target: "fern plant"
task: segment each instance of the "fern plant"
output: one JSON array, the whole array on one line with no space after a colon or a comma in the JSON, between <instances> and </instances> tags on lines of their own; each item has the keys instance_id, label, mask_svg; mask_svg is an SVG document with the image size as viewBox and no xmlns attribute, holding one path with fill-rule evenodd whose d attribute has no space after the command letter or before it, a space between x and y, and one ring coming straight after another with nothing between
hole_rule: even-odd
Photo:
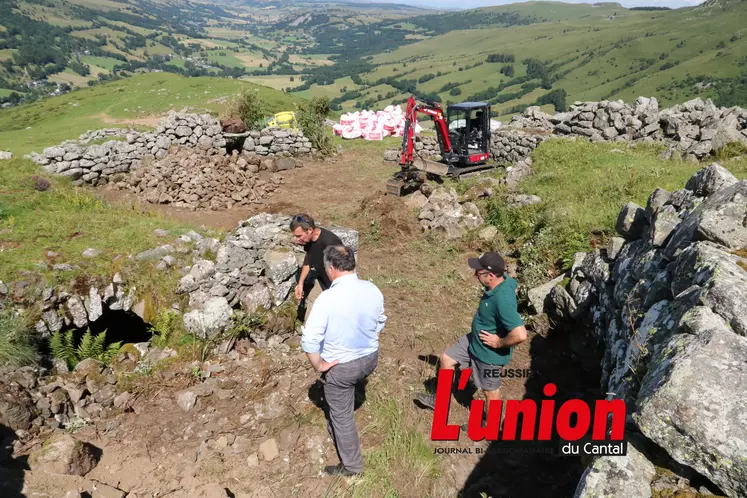
<instances>
[{"instance_id":1,"label":"fern plant","mask_svg":"<svg viewBox=\"0 0 747 498\"><path fill-rule=\"evenodd\" d=\"M50 341L50 349L53 356L66 362L69 368L73 369L79 362L89 358L93 358L98 360L107 365L111 360L120 350L122 343L121 341L106 345L106 330L94 336L91 332L89 327L82 337L76 349L73 329L67 331L64 335L59 331L52 334Z\"/></svg>"},{"instance_id":2,"label":"fern plant","mask_svg":"<svg viewBox=\"0 0 747 498\"><path fill-rule=\"evenodd\" d=\"M171 310L161 310L158 314L151 327L150 330L153 335L151 342L154 347L163 348L167 346L179 324L178 320L179 316L177 313Z\"/></svg>"}]
</instances>

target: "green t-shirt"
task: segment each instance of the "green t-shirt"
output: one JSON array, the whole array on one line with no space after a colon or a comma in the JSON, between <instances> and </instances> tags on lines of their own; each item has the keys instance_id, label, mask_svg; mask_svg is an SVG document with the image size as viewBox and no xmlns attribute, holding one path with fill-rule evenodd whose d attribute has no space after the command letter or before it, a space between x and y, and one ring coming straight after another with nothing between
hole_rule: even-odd
<instances>
[{"instance_id":1,"label":"green t-shirt","mask_svg":"<svg viewBox=\"0 0 747 498\"><path fill-rule=\"evenodd\" d=\"M524 324L518 312L516 295L517 281L504 273L505 280L500 284L490 291L485 291L480 301L479 307L473 319L469 339L469 349L474 356L481 361L493 365L507 365L513 352L513 347L495 349L488 346L479 339L480 330L496 334L500 337L505 337L511 330Z\"/></svg>"}]
</instances>

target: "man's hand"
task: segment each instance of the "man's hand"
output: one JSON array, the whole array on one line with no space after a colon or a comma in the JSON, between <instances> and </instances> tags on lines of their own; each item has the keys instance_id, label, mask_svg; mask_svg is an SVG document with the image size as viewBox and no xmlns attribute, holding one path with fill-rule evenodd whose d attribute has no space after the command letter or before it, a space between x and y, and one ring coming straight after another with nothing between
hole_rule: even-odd
<instances>
[{"instance_id":1,"label":"man's hand","mask_svg":"<svg viewBox=\"0 0 747 498\"><path fill-rule=\"evenodd\" d=\"M304 284L300 283L296 286L295 291L295 296L298 301L302 299L304 294L303 289L303 285Z\"/></svg>"},{"instance_id":2,"label":"man's hand","mask_svg":"<svg viewBox=\"0 0 747 498\"><path fill-rule=\"evenodd\" d=\"M479 336L480 340L486 345L493 348L497 348L501 347L501 338L495 334L491 334L481 329Z\"/></svg>"},{"instance_id":3,"label":"man's hand","mask_svg":"<svg viewBox=\"0 0 747 498\"><path fill-rule=\"evenodd\" d=\"M326 372L338 363L338 359L331 362L328 362L324 360L322 360L318 367L317 371L320 372Z\"/></svg>"}]
</instances>

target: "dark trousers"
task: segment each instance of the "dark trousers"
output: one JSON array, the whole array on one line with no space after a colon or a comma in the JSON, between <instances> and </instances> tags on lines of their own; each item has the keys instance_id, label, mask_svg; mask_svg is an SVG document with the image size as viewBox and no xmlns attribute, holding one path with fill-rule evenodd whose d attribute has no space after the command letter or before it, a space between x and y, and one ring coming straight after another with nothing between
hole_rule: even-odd
<instances>
[{"instance_id":1,"label":"dark trousers","mask_svg":"<svg viewBox=\"0 0 747 498\"><path fill-rule=\"evenodd\" d=\"M324 386L324 396L328 407L327 414L327 429L334 443L341 462L347 469L353 472L360 472L364 469L357 426L354 417L355 386L370 375L378 365L378 351L347 363L338 364L323 374L322 379Z\"/></svg>"},{"instance_id":2,"label":"dark trousers","mask_svg":"<svg viewBox=\"0 0 747 498\"><path fill-rule=\"evenodd\" d=\"M329 288L322 280L318 278L316 271L311 268L304 282L303 290L304 296L299 302L297 310L297 319L302 323L304 322L307 309L307 299L316 282L323 291ZM300 269L296 279L299 280L300 276Z\"/></svg>"}]
</instances>

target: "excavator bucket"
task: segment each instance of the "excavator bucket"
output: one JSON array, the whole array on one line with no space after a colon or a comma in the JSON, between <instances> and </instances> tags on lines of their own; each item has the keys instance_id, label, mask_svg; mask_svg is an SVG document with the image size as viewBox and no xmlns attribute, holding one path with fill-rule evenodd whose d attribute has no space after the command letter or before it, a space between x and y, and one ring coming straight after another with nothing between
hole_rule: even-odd
<instances>
[{"instance_id":1,"label":"excavator bucket","mask_svg":"<svg viewBox=\"0 0 747 498\"><path fill-rule=\"evenodd\" d=\"M402 179L392 178L387 182L386 187L386 193L389 194L394 195L399 197L404 195L406 187L406 184Z\"/></svg>"}]
</instances>

